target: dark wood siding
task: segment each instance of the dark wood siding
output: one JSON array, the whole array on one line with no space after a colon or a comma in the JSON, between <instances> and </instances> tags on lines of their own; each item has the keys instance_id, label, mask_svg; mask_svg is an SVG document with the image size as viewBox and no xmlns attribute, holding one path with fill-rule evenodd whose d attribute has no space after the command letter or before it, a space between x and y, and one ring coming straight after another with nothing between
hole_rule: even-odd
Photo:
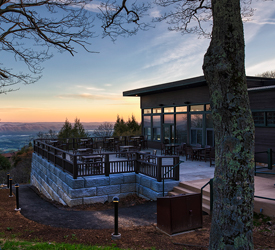
<instances>
[{"instance_id":1,"label":"dark wood siding","mask_svg":"<svg viewBox=\"0 0 275 250\"><path fill-rule=\"evenodd\" d=\"M249 92L250 106L252 110L271 110L269 109L275 110L275 89L271 89L267 91L265 91Z\"/></svg>"},{"instance_id":2,"label":"dark wood siding","mask_svg":"<svg viewBox=\"0 0 275 250\"><path fill-rule=\"evenodd\" d=\"M275 128L269 127L256 127L255 130L255 152L260 152L267 151L268 148L271 148L274 153L275 151ZM255 160L258 162L268 163L267 162L267 154L262 153L260 154L256 154ZM273 165L275 162L275 154L273 154Z\"/></svg>"},{"instance_id":3,"label":"dark wood siding","mask_svg":"<svg viewBox=\"0 0 275 250\"><path fill-rule=\"evenodd\" d=\"M190 104L195 103L193 104L202 103L209 103L210 96L209 95L209 90L207 86L202 86L204 87L200 87L187 89L175 91L169 91L161 93L144 96L141 97L141 108L146 108L159 107L161 103L162 105L160 106L180 106L185 105L185 102L190 102Z\"/></svg>"}]
</instances>

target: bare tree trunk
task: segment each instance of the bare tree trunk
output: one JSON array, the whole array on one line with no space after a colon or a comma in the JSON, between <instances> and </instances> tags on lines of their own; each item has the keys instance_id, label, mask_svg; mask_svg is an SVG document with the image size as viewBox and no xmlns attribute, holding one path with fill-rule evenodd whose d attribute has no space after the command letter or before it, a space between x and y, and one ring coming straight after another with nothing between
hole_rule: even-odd
<instances>
[{"instance_id":1,"label":"bare tree trunk","mask_svg":"<svg viewBox=\"0 0 275 250\"><path fill-rule=\"evenodd\" d=\"M213 26L212 39L204 60L203 70L210 89L211 103L214 125L216 148L216 167L214 181L214 204L210 240L210 249L253 249L253 208L254 186L254 173L253 169L254 155L254 124L250 108L246 80L244 62L244 43L243 26L240 11L240 0L212 0L213 22Z\"/></svg>"}]
</instances>

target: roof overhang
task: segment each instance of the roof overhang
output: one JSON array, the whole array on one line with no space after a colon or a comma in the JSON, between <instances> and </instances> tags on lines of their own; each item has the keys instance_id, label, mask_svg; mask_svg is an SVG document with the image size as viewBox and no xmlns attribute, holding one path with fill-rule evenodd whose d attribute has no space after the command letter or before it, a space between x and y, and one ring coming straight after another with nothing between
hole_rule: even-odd
<instances>
[{"instance_id":1,"label":"roof overhang","mask_svg":"<svg viewBox=\"0 0 275 250\"><path fill-rule=\"evenodd\" d=\"M177 81L168 83L155 85L153 86L136 89L123 92L123 96L142 96L154 94L161 93L169 91L173 91L197 87L206 86L207 84L205 79L204 76L198 76L200 77L196 77ZM251 76L247 76L248 87L248 91L250 89L254 91L260 90L260 88L266 87L267 90L267 86L275 86L275 79L269 78L257 77Z\"/></svg>"}]
</instances>

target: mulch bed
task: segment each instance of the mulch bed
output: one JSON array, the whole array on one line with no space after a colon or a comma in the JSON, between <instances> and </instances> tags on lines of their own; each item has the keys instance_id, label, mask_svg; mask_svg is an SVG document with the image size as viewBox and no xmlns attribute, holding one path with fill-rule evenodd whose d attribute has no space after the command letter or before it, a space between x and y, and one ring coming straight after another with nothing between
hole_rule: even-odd
<instances>
[{"instance_id":1,"label":"mulch bed","mask_svg":"<svg viewBox=\"0 0 275 250\"><path fill-rule=\"evenodd\" d=\"M78 243L90 245L110 246L114 244L119 247L125 249L150 249L154 247L157 249L206 249L208 245L210 228L210 217L207 215L203 216L203 228L186 233L171 237L163 233L157 229L155 224L148 226L131 227L123 228L119 228L119 233L121 233L121 239L115 241L111 240L111 235L114 230L110 229L92 230L94 229L73 229L59 228L43 225L27 219L18 211L15 211L16 202L15 197L9 199L9 190L5 189L0 189L0 238L7 238L11 239L15 238L21 240L52 242ZM260 218L259 225L254 231L254 241L255 249L261 248L268 249L275 249L275 239L274 235L275 229L275 223L274 219L267 222ZM111 208L109 204L90 206L80 206L73 209L83 209L88 210L101 209L106 209ZM134 199L129 198L123 202L123 206L132 206L136 204ZM143 202L141 200L136 203Z\"/></svg>"}]
</instances>

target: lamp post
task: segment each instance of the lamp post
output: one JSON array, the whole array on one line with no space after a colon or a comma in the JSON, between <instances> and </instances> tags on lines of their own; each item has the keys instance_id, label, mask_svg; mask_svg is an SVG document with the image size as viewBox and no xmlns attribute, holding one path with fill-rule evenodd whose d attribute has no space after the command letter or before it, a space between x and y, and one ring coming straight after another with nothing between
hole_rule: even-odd
<instances>
[{"instance_id":1,"label":"lamp post","mask_svg":"<svg viewBox=\"0 0 275 250\"><path fill-rule=\"evenodd\" d=\"M16 206L15 211L20 211L21 209L19 206L19 184L17 183L15 184L16 192Z\"/></svg>"},{"instance_id":2,"label":"lamp post","mask_svg":"<svg viewBox=\"0 0 275 250\"><path fill-rule=\"evenodd\" d=\"M7 173L7 187L9 190L9 183L10 173Z\"/></svg>"},{"instance_id":3,"label":"lamp post","mask_svg":"<svg viewBox=\"0 0 275 250\"><path fill-rule=\"evenodd\" d=\"M116 240L121 239L121 235L122 234L118 233L118 209L119 197L113 197L114 209L114 225L115 223L114 228L115 232L112 235L112 240Z\"/></svg>"},{"instance_id":4,"label":"lamp post","mask_svg":"<svg viewBox=\"0 0 275 250\"><path fill-rule=\"evenodd\" d=\"M9 184L10 192L9 197L13 197L12 190L12 178L9 178Z\"/></svg>"}]
</instances>

